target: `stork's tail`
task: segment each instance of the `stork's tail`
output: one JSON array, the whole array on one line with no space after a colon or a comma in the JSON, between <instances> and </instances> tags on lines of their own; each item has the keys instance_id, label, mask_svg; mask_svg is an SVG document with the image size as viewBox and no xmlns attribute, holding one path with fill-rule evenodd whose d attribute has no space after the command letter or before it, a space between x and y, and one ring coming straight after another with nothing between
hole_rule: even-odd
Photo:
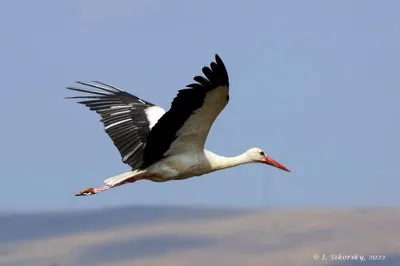
<instances>
[{"instance_id":1,"label":"stork's tail","mask_svg":"<svg viewBox=\"0 0 400 266\"><path fill-rule=\"evenodd\" d=\"M97 194L106 190L122 185L126 183L132 183L140 179L142 175L147 171L144 170L134 170L136 171L131 171L120 174L106 179L104 182L106 185L102 187L98 188L89 188L81 191L75 194L77 196L87 196Z\"/></svg>"}]
</instances>

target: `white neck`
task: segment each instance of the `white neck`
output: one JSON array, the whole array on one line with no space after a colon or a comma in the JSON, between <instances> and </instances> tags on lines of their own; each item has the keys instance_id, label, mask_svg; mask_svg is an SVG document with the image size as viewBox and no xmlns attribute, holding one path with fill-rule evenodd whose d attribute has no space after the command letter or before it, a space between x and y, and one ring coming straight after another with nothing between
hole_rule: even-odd
<instances>
[{"instance_id":1,"label":"white neck","mask_svg":"<svg viewBox=\"0 0 400 266\"><path fill-rule=\"evenodd\" d=\"M213 159L212 166L214 170L219 170L233 167L244 164L251 163L254 161L245 153L244 153L234 157L226 157L213 154Z\"/></svg>"}]
</instances>

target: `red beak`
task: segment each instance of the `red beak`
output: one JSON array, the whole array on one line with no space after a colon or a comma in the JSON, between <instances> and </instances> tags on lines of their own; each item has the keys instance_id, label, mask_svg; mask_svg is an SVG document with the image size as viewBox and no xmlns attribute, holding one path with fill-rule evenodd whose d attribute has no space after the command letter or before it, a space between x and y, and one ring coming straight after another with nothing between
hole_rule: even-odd
<instances>
[{"instance_id":1,"label":"red beak","mask_svg":"<svg viewBox=\"0 0 400 266\"><path fill-rule=\"evenodd\" d=\"M266 160L261 162L275 167L288 172L292 172L290 170L278 162L269 157L267 157L264 159Z\"/></svg>"}]
</instances>

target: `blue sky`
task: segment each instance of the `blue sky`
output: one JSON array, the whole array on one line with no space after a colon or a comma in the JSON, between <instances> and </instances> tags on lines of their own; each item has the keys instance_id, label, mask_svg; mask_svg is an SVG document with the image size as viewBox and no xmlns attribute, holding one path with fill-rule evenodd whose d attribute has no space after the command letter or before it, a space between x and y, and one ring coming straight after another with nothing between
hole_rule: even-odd
<instances>
[{"instance_id":1,"label":"blue sky","mask_svg":"<svg viewBox=\"0 0 400 266\"><path fill-rule=\"evenodd\" d=\"M400 206L400 166L398 153L400 149L400 89L399 71L400 67L400 3L396 1L209 1L130 1L78 0L64 1L17 1L2 1L0 11L2 87L2 178L0 189L0 209L77 209L132 204L199 205L298 207ZM230 76L230 103L214 124L206 148L225 156L233 156L255 146L262 148L271 156L292 170L291 174L261 165L247 165L188 180L157 183L144 181L114 189L93 197L73 197L74 192L88 187L101 185L105 178L127 171L129 167L121 162L118 152L102 128L98 115L79 105L63 98L71 94L63 88L73 85L76 80L98 80L115 85L167 109L178 90L189 84L214 57L215 52L223 58Z\"/></svg>"}]
</instances>

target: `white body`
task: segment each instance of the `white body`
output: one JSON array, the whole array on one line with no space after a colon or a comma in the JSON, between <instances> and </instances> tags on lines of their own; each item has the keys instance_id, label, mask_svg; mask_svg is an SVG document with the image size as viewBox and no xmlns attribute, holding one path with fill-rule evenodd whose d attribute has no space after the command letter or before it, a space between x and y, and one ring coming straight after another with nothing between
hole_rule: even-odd
<instances>
[{"instance_id":1,"label":"white body","mask_svg":"<svg viewBox=\"0 0 400 266\"><path fill-rule=\"evenodd\" d=\"M180 155L177 155L164 159L148 168L145 175L150 177L147 179L157 182L162 182L172 180L177 180L189 178L194 176L198 176L206 174L217 170L221 167L228 168L227 162L232 160L229 158L223 157L209 151L204 150L202 151L192 152ZM157 177L158 175L163 177ZM154 175L154 178L151 176Z\"/></svg>"},{"instance_id":2,"label":"white body","mask_svg":"<svg viewBox=\"0 0 400 266\"><path fill-rule=\"evenodd\" d=\"M223 157L207 150L197 150L188 152L181 154L170 156L152 165L146 169L139 171L130 171L114 177L111 177L105 180L106 185L112 187L120 185L126 180L131 178L140 179L145 179L157 182L164 182L172 180L181 180L210 173L219 170L229 168L243 164L261 161L265 158L265 155L261 155L262 150L258 148L252 148L244 153L235 157Z\"/></svg>"}]
</instances>

